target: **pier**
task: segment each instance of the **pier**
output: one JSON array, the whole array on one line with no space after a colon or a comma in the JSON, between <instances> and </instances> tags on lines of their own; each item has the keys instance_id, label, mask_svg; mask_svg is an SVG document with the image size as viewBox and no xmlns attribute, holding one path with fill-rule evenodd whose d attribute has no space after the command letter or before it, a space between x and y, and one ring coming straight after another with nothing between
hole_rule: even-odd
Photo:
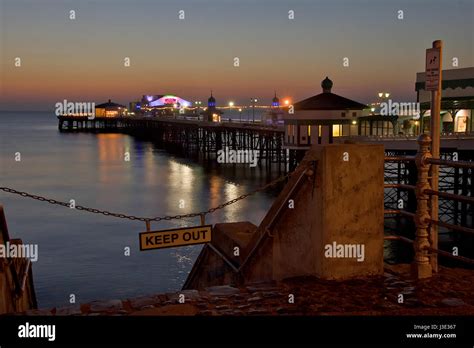
<instances>
[{"instance_id":1,"label":"pier","mask_svg":"<svg viewBox=\"0 0 474 348\"><path fill-rule=\"evenodd\" d=\"M294 151L287 152L283 147L284 131L282 127L267 126L258 124L227 122L222 123L170 118L128 117L98 117L90 120L86 117L70 116L59 116L59 130L65 132L118 132L132 135L144 139L156 142L161 148L191 156L201 156L205 159L217 158L217 152L226 147L233 150L247 150L258 151L259 165L265 164L269 170L271 164L276 164L280 170L285 170L288 163L295 163L297 159Z\"/></svg>"},{"instance_id":2,"label":"pier","mask_svg":"<svg viewBox=\"0 0 474 348\"><path fill-rule=\"evenodd\" d=\"M293 170L303 157L304 151L284 147L285 130L283 126L270 126L257 123L225 122L212 122L188 119L182 115L178 118L166 117L98 117L90 119L86 116L58 116L58 127L61 132L89 132L98 133L117 132L156 142L159 147L188 156L201 156L205 159L216 159L218 150L227 148L234 150L249 150L258 151L259 165L277 164L278 170ZM418 148L415 136L347 136L334 138L335 143L354 142L384 144L386 155L391 156L415 154ZM464 160L474 160L474 155L472 151L474 147L474 132L464 134L447 134L441 136L441 154L448 159L452 159L453 154Z\"/></svg>"}]
</instances>

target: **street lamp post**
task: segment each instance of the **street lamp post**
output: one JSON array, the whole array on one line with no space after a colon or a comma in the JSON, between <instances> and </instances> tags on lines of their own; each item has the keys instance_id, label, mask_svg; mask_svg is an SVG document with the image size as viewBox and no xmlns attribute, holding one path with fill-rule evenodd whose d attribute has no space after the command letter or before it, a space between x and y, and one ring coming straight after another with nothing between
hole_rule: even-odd
<instances>
[{"instance_id":1,"label":"street lamp post","mask_svg":"<svg viewBox=\"0 0 474 348\"><path fill-rule=\"evenodd\" d=\"M252 115L253 123L255 123L255 105L257 102L258 101L257 98L251 98L252 108Z\"/></svg>"},{"instance_id":2,"label":"street lamp post","mask_svg":"<svg viewBox=\"0 0 474 348\"><path fill-rule=\"evenodd\" d=\"M379 111L379 113L382 108L381 104L384 103L386 103L389 97L390 97L390 93L384 92L380 92L379 91L378 96L381 100L382 101L378 103ZM388 115L385 116L391 116L391 110L388 110L388 114ZM375 107L374 110L375 112ZM395 131L395 126L394 129ZM388 107L386 108L388 109ZM378 133L378 130L377 131Z\"/></svg>"},{"instance_id":3,"label":"street lamp post","mask_svg":"<svg viewBox=\"0 0 474 348\"><path fill-rule=\"evenodd\" d=\"M229 107L229 111L231 112L233 105L234 107L234 103L235 102L231 101L228 103ZM230 123L231 119L229 116L229 121Z\"/></svg>"},{"instance_id":4,"label":"street lamp post","mask_svg":"<svg viewBox=\"0 0 474 348\"><path fill-rule=\"evenodd\" d=\"M239 122L242 123L242 110L243 109L239 108Z\"/></svg>"},{"instance_id":5,"label":"street lamp post","mask_svg":"<svg viewBox=\"0 0 474 348\"><path fill-rule=\"evenodd\" d=\"M197 110L197 117L199 121L200 118L200 112L199 114L200 109L201 101L195 101L195 103Z\"/></svg>"}]
</instances>

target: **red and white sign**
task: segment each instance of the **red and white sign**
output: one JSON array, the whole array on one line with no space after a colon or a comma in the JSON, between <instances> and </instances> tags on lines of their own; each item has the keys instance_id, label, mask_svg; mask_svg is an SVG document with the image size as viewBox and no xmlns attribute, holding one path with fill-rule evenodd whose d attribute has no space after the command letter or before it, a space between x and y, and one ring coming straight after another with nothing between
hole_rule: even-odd
<instances>
[{"instance_id":1,"label":"red and white sign","mask_svg":"<svg viewBox=\"0 0 474 348\"><path fill-rule=\"evenodd\" d=\"M425 76L426 74L425 91L437 91L439 87L440 81L440 49L436 48L426 49L426 70Z\"/></svg>"}]
</instances>

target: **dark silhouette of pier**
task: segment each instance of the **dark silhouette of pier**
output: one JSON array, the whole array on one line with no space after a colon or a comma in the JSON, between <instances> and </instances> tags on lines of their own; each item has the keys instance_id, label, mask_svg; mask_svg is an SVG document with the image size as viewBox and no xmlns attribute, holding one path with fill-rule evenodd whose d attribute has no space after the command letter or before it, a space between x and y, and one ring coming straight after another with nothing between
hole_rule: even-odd
<instances>
[{"instance_id":1,"label":"dark silhouette of pier","mask_svg":"<svg viewBox=\"0 0 474 348\"><path fill-rule=\"evenodd\" d=\"M155 142L159 147L188 156L201 156L205 159L216 159L218 151L227 148L233 150L249 150L258 151L258 166L266 165L269 169L271 164L284 171L289 164L296 164L296 151L288 151L283 147L284 139L284 129L280 126L269 126L258 124L227 122L222 123L170 118L128 117L98 117L90 120L85 116L58 116L59 124L59 130L65 132L116 132L128 134L144 139Z\"/></svg>"}]
</instances>

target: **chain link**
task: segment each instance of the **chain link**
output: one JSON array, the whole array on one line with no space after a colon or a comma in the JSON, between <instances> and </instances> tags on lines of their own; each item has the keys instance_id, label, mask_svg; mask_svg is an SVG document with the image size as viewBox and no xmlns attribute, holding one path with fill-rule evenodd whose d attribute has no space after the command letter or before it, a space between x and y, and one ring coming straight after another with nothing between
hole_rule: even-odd
<instances>
[{"instance_id":1,"label":"chain link","mask_svg":"<svg viewBox=\"0 0 474 348\"><path fill-rule=\"evenodd\" d=\"M77 205L74 208L81 211L124 219L135 220L144 222L149 221L157 222L165 220L165 221L188 218L192 218L213 213L228 206L246 198L257 193L265 190L285 180L290 177L292 173L289 173L280 177L261 187L240 196L217 206L201 212L185 214L163 216L150 218L131 215L127 215L122 213L115 213L103 210ZM70 203L64 202L49 198L20 191L7 187L0 187L0 191L13 194L51 204L72 208Z\"/></svg>"}]
</instances>

